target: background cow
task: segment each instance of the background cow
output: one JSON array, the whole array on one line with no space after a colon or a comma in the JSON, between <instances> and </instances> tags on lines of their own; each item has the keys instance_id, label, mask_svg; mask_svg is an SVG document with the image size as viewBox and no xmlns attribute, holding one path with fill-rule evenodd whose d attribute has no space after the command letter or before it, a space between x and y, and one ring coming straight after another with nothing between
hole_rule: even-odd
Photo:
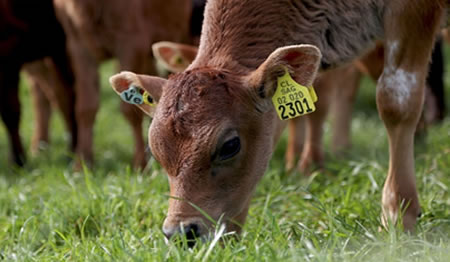
<instances>
[{"instance_id":1,"label":"background cow","mask_svg":"<svg viewBox=\"0 0 450 262\"><path fill-rule=\"evenodd\" d=\"M58 96L57 102L63 113L69 132L72 133L71 144L72 150L76 146L77 140L74 108L75 98L72 87L73 77L66 54L66 38L63 30L56 18L53 5L51 0L35 1L16 0L18 1L0 0L0 28L2 35L0 42L0 54L2 58L0 66L0 113L8 132L11 148L12 160L19 166L23 165L25 160L25 154L19 133L20 111L20 105L18 95L18 89L19 73L25 63L42 60L26 67L30 75L37 75L36 79L48 78L61 84L55 85L55 92ZM41 135L36 133L36 140L45 139L45 137L37 138ZM39 108L45 106L39 104Z\"/></svg>"},{"instance_id":2,"label":"background cow","mask_svg":"<svg viewBox=\"0 0 450 262\"><path fill-rule=\"evenodd\" d=\"M185 0L160 0L148 1L142 0L120 1L60 0L54 0L57 15L64 28L67 35L69 52L75 76L76 106L76 118L78 126L78 135L77 154L80 159L92 164L93 158L92 144L93 140L93 127L100 100L99 96L98 69L99 63L110 58L118 58L120 70L132 70L138 72L150 74L156 74L151 57L151 44L157 41L168 40L183 42L189 42L189 21L191 14L191 1ZM122 103L121 109L132 127L135 140L134 166L143 167L146 163L145 145L142 133L142 114L129 105Z\"/></svg>"},{"instance_id":3,"label":"background cow","mask_svg":"<svg viewBox=\"0 0 450 262\"><path fill-rule=\"evenodd\" d=\"M40 146L48 142L48 130L51 108L50 104L58 104L62 110L73 139L72 146L80 157L78 161L85 157L88 163L92 163L92 128L98 106L98 64L106 59L113 57L118 58L121 69L128 69L151 74L156 74L151 55L151 45L154 41L165 40L192 42L199 35L204 7L204 1L145 1L138 0L125 3L121 1L96 2L86 1L53 1L59 14L59 20L55 17L52 0L38 6L43 11L36 13L28 11L32 9L23 2L15 2L13 6L9 1L2 0L3 24L8 37L2 44L2 52L8 57L5 64L12 68L14 66L11 61L17 61L21 65L26 61L34 61L34 58L19 59L16 53L31 53L39 58L56 51L66 64L61 66L50 59L32 63L25 67L32 85L32 93L36 116L36 122L32 142L32 151L36 152ZM125 104L120 107L133 127L133 134L136 140L135 158L134 162L135 166L143 167L146 163L145 146L142 135L142 114ZM15 161L22 166L24 158L22 146L17 134L11 136ZM19 114L6 113L8 130L18 130ZM67 32L70 45L68 49L72 64L68 63L66 55L66 36ZM47 18L32 24L32 30L27 29L29 25L42 14ZM42 44L45 48L37 47L36 40L50 44ZM25 35L28 42L27 46L19 50L21 43L25 43ZM66 72L66 79L61 79L59 71ZM71 74L72 67L76 75L76 82ZM50 35L40 39L43 31ZM78 88L74 91L72 87L74 81ZM43 54L38 56L34 50L38 50ZM11 110L15 107L9 106L3 110ZM65 34L60 25L59 21L64 25ZM189 20L193 11L194 15L189 25ZM132 12L133 19L127 19ZM80 144L76 142L80 135ZM16 111L20 109L17 102ZM11 99L10 103L16 100ZM12 127L16 124L17 128Z\"/></svg>"}]
</instances>

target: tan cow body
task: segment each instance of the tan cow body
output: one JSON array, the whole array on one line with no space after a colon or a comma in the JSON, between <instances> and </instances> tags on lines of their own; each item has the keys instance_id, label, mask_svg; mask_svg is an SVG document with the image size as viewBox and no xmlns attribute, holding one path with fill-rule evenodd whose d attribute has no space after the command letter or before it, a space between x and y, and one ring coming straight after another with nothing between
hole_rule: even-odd
<instances>
[{"instance_id":1,"label":"tan cow body","mask_svg":"<svg viewBox=\"0 0 450 262\"><path fill-rule=\"evenodd\" d=\"M125 72L110 78L114 89L120 94L132 84L150 93L157 103L156 108L141 104L141 109L154 117L150 130L149 142L153 153L169 175L171 195L175 197L169 201L169 210L163 229L167 236L184 231L196 236L208 235L210 223L190 203L195 204L215 219L224 218L229 231L239 230L247 214L249 201L256 184L264 173L278 137L281 123L275 113L271 100L276 88L277 77L281 76L286 67L297 82L305 86L312 84L320 64L323 69L352 60L372 46L375 40L384 39L387 49L384 69L377 88L377 102L381 118L385 123L389 137L390 164L382 200L384 223L397 222L400 213L404 209L402 220L405 230L412 230L420 211L415 184L413 146L414 132L423 104L424 83L427 72L428 62L435 36L439 28L445 5L445 1L366 0L304 1L209 0L206 7L204 24L197 57L185 72L175 75L168 80Z\"/></svg>"},{"instance_id":2,"label":"tan cow body","mask_svg":"<svg viewBox=\"0 0 450 262\"><path fill-rule=\"evenodd\" d=\"M77 155L89 163L93 161L92 145L93 141L93 126L99 105L99 82L98 69L99 63L109 58L118 58L121 70L130 70L142 73L155 74L151 54L151 46L153 42L164 40L186 42L189 38L189 21L191 13L191 0L143 0L111 1L103 0L99 1L85 0L54 0L55 8L58 18L62 24L67 35L69 53L71 57L75 77L76 103L76 118L78 126L78 134ZM146 164L145 145L142 133L142 114L129 105L122 103L121 109L132 126L135 139L135 146L134 165L141 168Z\"/></svg>"}]
</instances>

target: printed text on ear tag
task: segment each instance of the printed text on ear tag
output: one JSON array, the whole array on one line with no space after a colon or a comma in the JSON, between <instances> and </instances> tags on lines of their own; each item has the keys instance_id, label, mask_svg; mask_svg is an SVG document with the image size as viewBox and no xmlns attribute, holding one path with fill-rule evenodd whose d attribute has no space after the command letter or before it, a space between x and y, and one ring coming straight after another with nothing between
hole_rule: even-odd
<instances>
[{"instance_id":1,"label":"printed text on ear tag","mask_svg":"<svg viewBox=\"0 0 450 262\"><path fill-rule=\"evenodd\" d=\"M312 87L308 88L299 84L293 80L286 69L284 75L278 78L277 88L273 97L272 96L272 101L275 107L276 112L281 120L287 120L314 112L316 108L314 104L317 100L317 95Z\"/></svg>"},{"instance_id":2,"label":"printed text on ear tag","mask_svg":"<svg viewBox=\"0 0 450 262\"><path fill-rule=\"evenodd\" d=\"M137 87L133 85L130 85L130 86L127 90L123 91L120 95L121 99L126 102L131 104L138 105L142 104L144 100Z\"/></svg>"}]
</instances>

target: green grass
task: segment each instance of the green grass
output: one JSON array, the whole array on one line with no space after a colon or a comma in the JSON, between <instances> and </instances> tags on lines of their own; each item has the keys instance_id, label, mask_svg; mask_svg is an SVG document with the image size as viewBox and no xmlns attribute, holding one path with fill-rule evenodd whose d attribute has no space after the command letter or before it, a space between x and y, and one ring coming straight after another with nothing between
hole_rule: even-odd
<instances>
[{"instance_id":1,"label":"green grass","mask_svg":"<svg viewBox=\"0 0 450 262\"><path fill-rule=\"evenodd\" d=\"M50 148L35 158L30 158L27 166L22 169L10 168L7 161L8 145L4 128L0 128L0 260L41 261L253 261L449 261L450 247L450 119L430 129L425 142L416 148L416 161L417 181L423 215L419 220L416 234L410 235L397 230L379 232L381 190L388 166L387 141L385 130L375 110L374 84L365 79L355 110L353 126L353 148L344 156L337 156L327 153L327 166L325 171L315 173L311 178L303 178L299 173L287 177L283 171L283 158L286 139L284 135L264 177L258 186L252 201L248 219L240 239L228 238L222 242L206 242L191 249L182 248L175 243L165 243L161 228L168 204L168 184L166 176L158 164L152 161L148 170L136 173L130 167L133 144L130 130L118 109L118 99L105 81L112 71L112 64L107 64L102 70L102 102L95 129L95 147L96 169L75 174L68 163L67 142L60 116L53 117ZM29 90L23 81L20 91L23 107L21 132L25 145L29 148L33 117ZM326 144L329 149L330 131L326 126ZM450 73L445 81L450 87Z\"/></svg>"}]
</instances>

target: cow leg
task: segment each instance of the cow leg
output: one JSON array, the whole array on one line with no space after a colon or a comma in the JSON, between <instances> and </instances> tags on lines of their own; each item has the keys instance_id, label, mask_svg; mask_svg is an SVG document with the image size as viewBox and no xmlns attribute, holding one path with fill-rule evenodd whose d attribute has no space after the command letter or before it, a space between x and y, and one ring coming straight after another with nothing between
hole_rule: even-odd
<instances>
[{"instance_id":1,"label":"cow leg","mask_svg":"<svg viewBox=\"0 0 450 262\"><path fill-rule=\"evenodd\" d=\"M25 163L25 155L19 133L20 113L20 103L18 94L19 68L9 69L2 69L2 73L0 73L0 113L7 130L10 142L12 161L19 166L23 166Z\"/></svg>"},{"instance_id":2,"label":"cow leg","mask_svg":"<svg viewBox=\"0 0 450 262\"><path fill-rule=\"evenodd\" d=\"M75 111L75 94L73 88L73 76L64 51L64 58L58 58L54 60L50 58L46 58L32 63L26 64L24 68L28 75L31 83L31 90L34 106L34 111L36 114L34 130L31 149L33 153L37 153L42 142L48 143L49 139L49 123L51 111L51 106L56 107L60 109L68 131L71 136L70 150L73 152L75 151L77 132L76 128Z\"/></svg>"},{"instance_id":3,"label":"cow leg","mask_svg":"<svg viewBox=\"0 0 450 262\"><path fill-rule=\"evenodd\" d=\"M133 135L135 142L133 165L136 168L143 168L147 165L146 144L144 139L142 126L143 120L143 113L133 105L121 101L120 107L122 112L132 128ZM126 48L128 50L123 50L119 57L121 70L125 70L140 73L155 74L156 71L151 63L150 50L150 45L143 45L143 43L138 43L139 46Z\"/></svg>"},{"instance_id":4,"label":"cow leg","mask_svg":"<svg viewBox=\"0 0 450 262\"><path fill-rule=\"evenodd\" d=\"M69 43L69 48L71 56L75 78L75 88L76 96L75 109L76 121L78 125L78 141L76 150L77 158L75 165L75 169L81 168L81 162L84 161L89 165L93 164L93 128L95 119L99 106L99 87L98 64L95 58L90 55L87 50L79 45L80 41L74 41L72 39Z\"/></svg>"},{"instance_id":5,"label":"cow leg","mask_svg":"<svg viewBox=\"0 0 450 262\"><path fill-rule=\"evenodd\" d=\"M65 122L66 128L71 135L70 148L72 152L76 151L78 140L78 129L76 117L76 98L75 85L73 71L65 49L63 49L56 53L53 59L48 59L47 63L52 71L55 84L53 86L53 92L55 96L55 102L62 113L63 118ZM98 100L97 102L97 108L98 106Z\"/></svg>"},{"instance_id":6,"label":"cow leg","mask_svg":"<svg viewBox=\"0 0 450 262\"><path fill-rule=\"evenodd\" d=\"M332 137L332 151L335 152L351 147L351 120L353 106L363 73L372 78L372 80L377 81L383 70L384 58L384 47L382 43L378 42L375 48L348 66L336 71L334 78L335 80L335 85L340 87L335 89L336 93L332 111L334 115L332 123L332 128L333 132Z\"/></svg>"},{"instance_id":7,"label":"cow leg","mask_svg":"<svg viewBox=\"0 0 450 262\"><path fill-rule=\"evenodd\" d=\"M144 168L147 163L147 159L145 151L145 141L144 141L142 125L143 119L143 114L134 106L121 101L120 108L125 117L132 127L132 131L135 142L133 162L133 168Z\"/></svg>"},{"instance_id":8,"label":"cow leg","mask_svg":"<svg viewBox=\"0 0 450 262\"><path fill-rule=\"evenodd\" d=\"M318 77L314 83L314 87L318 97L318 100L315 105L317 107L315 112L306 116L306 129L304 146L298 167L301 172L307 175L311 172L313 165L320 167L323 165L323 145L322 141L323 133L323 126L327 116L329 107L331 100L332 89L335 87L333 78L334 72L330 71L324 73Z\"/></svg>"},{"instance_id":9,"label":"cow leg","mask_svg":"<svg viewBox=\"0 0 450 262\"><path fill-rule=\"evenodd\" d=\"M427 75L428 63L434 40L433 36L437 31L442 11L437 4L429 4L422 0L422 4L410 5L406 2L400 4L390 4L391 15L386 17L386 38L385 67L377 86L377 104L379 113L386 127L388 133L390 158L388 175L383 189L382 202L383 213L382 218L383 223L386 227L390 223L396 223L401 217L405 231L412 231L420 211L414 171L414 133L423 107L425 80ZM422 14L423 18L416 15ZM420 6L421 10L416 10Z\"/></svg>"},{"instance_id":10,"label":"cow leg","mask_svg":"<svg viewBox=\"0 0 450 262\"><path fill-rule=\"evenodd\" d=\"M290 172L294 169L299 157L300 157L304 145L305 133L305 120L302 116L288 121L288 139L286 151L285 156L285 168L286 172Z\"/></svg>"},{"instance_id":11,"label":"cow leg","mask_svg":"<svg viewBox=\"0 0 450 262\"><path fill-rule=\"evenodd\" d=\"M49 143L49 123L51 115L51 106L49 101L39 85L38 80L29 74L28 78L30 82L31 86L31 92L34 110L35 114L33 135L32 136L31 151L33 155L36 155L43 146Z\"/></svg>"},{"instance_id":12,"label":"cow leg","mask_svg":"<svg viewBox=\"0 0 450 262\"><path fill-rule=\"evenodd\" d=\"M332 115L333 113L332 122L332 141L331 148L334 153L350 148L351 144L351 127L353 106L362 75L360 71L352 64L337 71L335 75L334 101L332 101Z\"/></svg>"}]
</instances>

